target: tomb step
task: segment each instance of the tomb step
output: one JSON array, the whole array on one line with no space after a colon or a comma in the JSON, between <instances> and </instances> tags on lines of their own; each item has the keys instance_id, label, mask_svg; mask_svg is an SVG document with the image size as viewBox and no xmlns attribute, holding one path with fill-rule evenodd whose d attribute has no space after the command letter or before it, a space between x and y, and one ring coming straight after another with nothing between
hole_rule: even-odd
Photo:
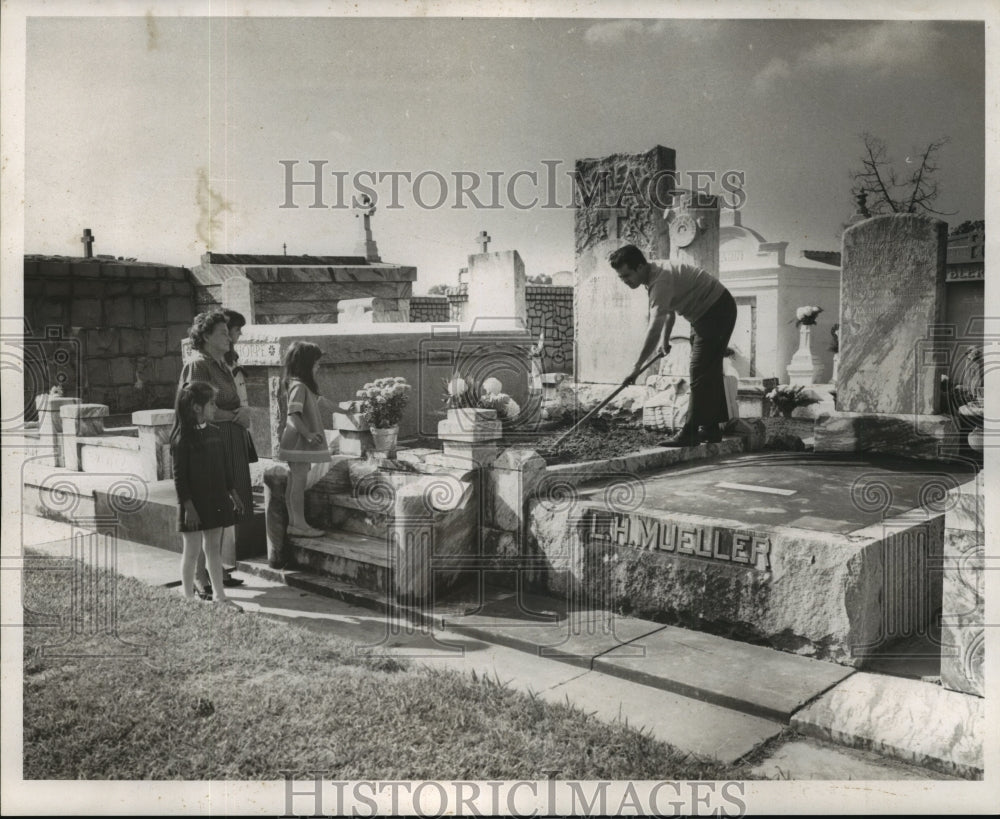
<instances>
[{"instance_id":1,"label":"tomb step","mask_svg":"<svg viewBox=\"0 0 1000 819\"><path fill-rule=\"evenodd\" d=\"M115 534L118 538L179 553L183 547L177 530L177 501L173 480L146 481L133 475L114 473L87 473L36 464L26 464L23 472L22 513L61 521L108 534ZM254 496L254 516L237 527L237 559L266 554L264 509L261 496Z\"/></svg>"},{"instance_id":2,"label":"tomb step","mask_svg":"<svg viewBox=\"0 0 1000 819\"><path fill-rule=\"evenodd\" d=\"M25 464L23 471L22 500L22 513L66 523L82 525L83 521L93 521L96 514L94 492L95 486L107 484L99 477L87 476L81 473L37 463Z\"/></svg>"},{"instance_id":3,"label":"tomb step","mask_svg":"<svg viewBox=\"0 0 1000 819\"><path fill-rule=\"evenodd\" d=\"M343 531L386 540L390 521L391 504L377 504L367 498L358 499L350 492L325 491L321 493L310 492L306 494L305 509L307 522L311 525L329 531Z\"/></svg>"},{"instance_id":4,"label":"tomb step","mask_svg":"<svg viewBox=\"0 0 1000 819\"><path fill-rule=\"evenodd\" d=\"M393 561L389 551L389 542L387 538L379 538L348 531L327 531L324 535L314 538L299 537L292 535L287 536L288 554L295 568L346 581L387 595L392 587Z\"/></svg>"}]
</instances>

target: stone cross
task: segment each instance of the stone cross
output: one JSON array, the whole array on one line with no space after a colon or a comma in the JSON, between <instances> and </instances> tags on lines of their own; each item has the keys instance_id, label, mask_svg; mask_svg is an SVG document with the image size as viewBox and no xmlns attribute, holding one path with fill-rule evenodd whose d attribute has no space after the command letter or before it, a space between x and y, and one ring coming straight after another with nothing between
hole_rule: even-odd
<instances>
[{"instance_id":1,"label":"stone cross","mask_svg":"<svg viewBox=\"0 0 1000 819\"><path fill-rule=\"evenodd\" d=\"M363 220L361 233L358 244L358 252L371 262L380 262L377 244L373 237L371 227L371 216L376 212L376 207L368 195L363 195L359 205L354 205L357 211L356 216L361 216Z\"/></svg>"},{"instance_id":2,"label":"stone cross","mask_svg":"<svg viewBox=\"0 0 1000 819\"><path fill-rule=\"evenodd\" d=\"M491 240L491 238L484 229L477 235L476 240L477 242L481 243L481 252L484 253L488 252L488 245Z\"/></svg>"},{"instance_id":3,"label":"stone cross","mask_svg":"<svg viewBox=\"0 0 1000 819\"><path fill-rule=\"evenodd\" d=\"M93 254L92 249L93 243L95 238L92 233L91 229L85 228L83 234L80 240L85 246L85 258L92 258Z\"/></svg>"}]
</instances>

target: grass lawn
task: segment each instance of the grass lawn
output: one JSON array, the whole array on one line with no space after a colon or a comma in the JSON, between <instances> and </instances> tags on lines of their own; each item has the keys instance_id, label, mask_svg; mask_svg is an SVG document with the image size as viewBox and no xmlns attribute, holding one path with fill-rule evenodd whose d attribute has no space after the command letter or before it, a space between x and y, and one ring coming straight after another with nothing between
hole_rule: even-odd
<instances>
[{"instance_id":1,"label":"grass lawn","mask_svg":"<svg viewBox=\"0 0 1000 819\"><path fill-rule=\"evenodd\" d=\"M72 603L69 571L25 571L24 582L25 621L23 747L24 779L281 779L281 771L323 770L336 779L540 779L555 768L567 779L746 779L746 770L695 760L633 728L601 722L577 709L552 704L486 680L384 658L356 658L350 642L250 613L231 612L184 600L177 591L147 586L130 578L118 577L118 630L122 639L148 647L147 656L136 659L47 658L40 648L66 639L67 627L43 627L41 621L57 613L65 624Z\"/></svg>"}]
</instances>

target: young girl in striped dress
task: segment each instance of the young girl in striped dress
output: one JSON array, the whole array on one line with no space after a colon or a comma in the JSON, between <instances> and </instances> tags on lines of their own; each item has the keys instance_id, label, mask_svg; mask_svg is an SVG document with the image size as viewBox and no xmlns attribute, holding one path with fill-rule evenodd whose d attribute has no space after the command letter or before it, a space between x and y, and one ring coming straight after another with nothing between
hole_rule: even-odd
<instances>
[{"instance_id":1,"label":"young girl in striped dress","mask_svg":"<svg viewBox=\"0 0 1000 819\"><path fill-rule=\"evenodd\" d=\"M223 444L218 428L210 422L215 418L215 389L208 383L195 381L181 385L176 398L174 424L170 437L174 481L178 500L178 527L183 539L181 567L183 593L187 599L195 599L194 577L199 547L203 549L216 603L240 610L225 594L221 551L223 529L233 524L236 514L243 514L243 503L235 487L231 466L224 453Z\"/></svg>"}]
</instances>

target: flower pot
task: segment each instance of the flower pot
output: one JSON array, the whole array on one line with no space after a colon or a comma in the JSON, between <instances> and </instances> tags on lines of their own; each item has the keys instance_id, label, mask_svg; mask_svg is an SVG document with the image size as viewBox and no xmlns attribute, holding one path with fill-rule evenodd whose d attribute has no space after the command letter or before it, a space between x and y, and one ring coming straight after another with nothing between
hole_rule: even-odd
<instances>
[{"instance_id":1,"label":"flower pot","mask_svg":"<svg viewBox=\"0 0 1000 819\"><path fill-rule=\"evenodd\" d=\"M374 428L370 429L374 442L374 446L375 452L387 455L391 458L395 453L397 444L398 430L398 425L383 429Z\"/></svg>"}]
</instances>

